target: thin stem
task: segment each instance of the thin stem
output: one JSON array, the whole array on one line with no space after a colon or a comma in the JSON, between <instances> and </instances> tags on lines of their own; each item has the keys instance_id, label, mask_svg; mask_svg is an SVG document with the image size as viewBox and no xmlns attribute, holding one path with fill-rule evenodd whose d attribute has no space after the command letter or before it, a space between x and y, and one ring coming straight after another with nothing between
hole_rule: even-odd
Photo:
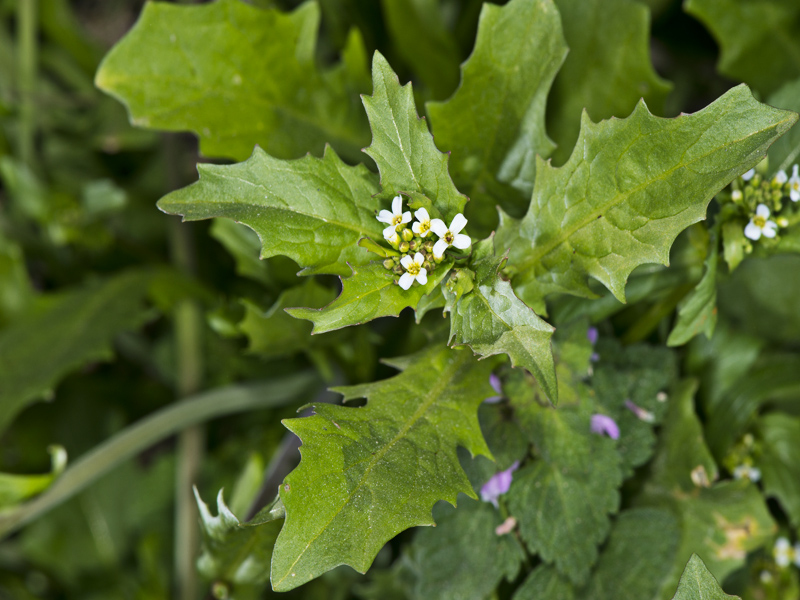
<instances>
[{"instance_id":1,"label":"thin stem","mask_svg":"<svg viewBox=\"0 0 800 600\"><path fill-rule=\"evenodd\" d=\"M33 167L34 158L35 114L34 97L37 72L37 0L18 0L17 9L17 55L18 61L17 70L19 97L19 120L18 155L21 161L28 167Z\"/></svg>"},{"instance_id":2,"label":"thin stem","mask_svg":"<svg viewBox=\"0 0 800 600\"><path fill-rule=\"evenodd\" d=\"M284 378L255 384L229 386L197 395L163 409L130 426L85 454L67 468L45 493L22 505L0 512L0 539L41 516L45 513L76 495L102 476L161 440L188 427L214 418L239 412L282 406L320 385L319 379L312 372L303 372Z\"/></svg>"}]
</instances>

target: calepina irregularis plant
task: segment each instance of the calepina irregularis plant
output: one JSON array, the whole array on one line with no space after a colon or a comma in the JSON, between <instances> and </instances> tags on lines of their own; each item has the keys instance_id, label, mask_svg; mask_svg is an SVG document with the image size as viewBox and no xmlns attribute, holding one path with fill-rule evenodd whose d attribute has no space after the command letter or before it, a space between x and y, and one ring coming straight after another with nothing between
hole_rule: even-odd
<instances>
[{"instance_id":1,"label":"calepina irregularis plant","mask_svg":"<svg viewBox=\"0 0 800 600\"><path fill-rule=\"evenodd\" d=\"M570 2L513 0L504 6L483 5L473 52L460 69L460 85L447 100L426 102L420 118L412 83L403 84L380 51L369 58L357 30L347 35L340 62L322 70L314 60L319 8L309 1L290 13L221 0L199 8L148 4L135 28L108 54L96 77L97 86L122 100L138 126L196 132L203 154L242 162L198 165L199 181L160 199L159 209L188 221L221 218L244 224L259 236L261 258L289 257L307 280L278 303L296 322L311 321L314 337L414 310L417 330L411 354L383 359L400 373L383 380L332 388L347 402L365 400L358 407L313 401L310 415L283 422L302 442L300 465L281 483L277 498L247 523L232 513L220 492L216 517L198 497L205 545L199 565L223 598L241 584L265 584L287 592L343 564L365 573L387 542L410 527L439 524L419 532L392 571L431 595L447 576L450 597L486 597L505 581L522 581L513 598L605 598L634 560L649 572L631 588L644 597L690 598L693 589L722 596L695 550L719 578L734 572L748 552L773 544L775 522L748 481L757 478L746 447L728 467L737 480L717 482L725 450L707 447L693 407L696 380L678 380L676 356L664 347L623 346L589 326L591 302L625 301L628 278L641 265L668 265L674 241L683 231L699 232L705 267L668 309L678 313L666 343L676 347L715 329L718 261L733 271L750 254L769 253L794 243L800 178L788 151L763 162L771 145L796 123L797 114L760 103L744 84L733 88L702 110L668 119L654 116L642 99L628 117L593 122L586 111L571 121L560 117L581 100L580 89L555 88L556 106L546 102L567 53L560 13L570 14ZM663 100L666 85L651 72L633 69L646 97ZM649 462L648 477L635 480L636 500L620 512L620 487ZM575 146L556 148L547 134L546 115L558 131ZM722 534L695 540L692 532L711 520ZM455 567L487 574L478 581L465 576L460 590ZM793 546L779 542L779 563L793 560ZM338 276L342 287L335 299L324 284ZM553 306L552 299L572 296L584 304ZM711 227L698 227L717 196ZM608 10L638 14L623 1ZM246 561L227 559L253 547ZM141 60L143 48L159 60Z\"/></svg>"}]
</instances>

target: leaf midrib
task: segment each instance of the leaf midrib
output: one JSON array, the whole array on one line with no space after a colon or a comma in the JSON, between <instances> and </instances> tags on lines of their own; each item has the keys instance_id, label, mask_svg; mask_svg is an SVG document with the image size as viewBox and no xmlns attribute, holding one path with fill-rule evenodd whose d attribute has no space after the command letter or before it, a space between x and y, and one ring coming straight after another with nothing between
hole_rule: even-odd
<instances>
[{"instance_id":1,"label":"leaf midrib","mask_svg":"<svg viewBox=\"0 0 800 600\"><path fill-rule=\"evenodd\" d=\"M275 585L280 585L291 573L294 568L316 539L321 535L348 504L357 491L361 488L371 471L383 457L411 428L422 416L438 398L465 361L469 358L469 353L461 352L445 369L438 381L429 391L425 399L393 438L379 450L373 456L359 482L350 492L340 507L309 541L295 560L286 571L285 575Z\"/></svg>"}]
</instances>

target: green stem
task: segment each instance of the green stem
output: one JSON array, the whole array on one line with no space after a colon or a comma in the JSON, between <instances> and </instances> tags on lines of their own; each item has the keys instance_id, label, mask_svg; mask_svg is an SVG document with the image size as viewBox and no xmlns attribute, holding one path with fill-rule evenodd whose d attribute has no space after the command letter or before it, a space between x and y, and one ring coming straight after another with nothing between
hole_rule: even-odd
<instances>
[{"instance_id":1,"label":"green stem","mask_svg":"<svg viewBox=\"0 0 800 600\"><path fill-rule=\"evenodd\" d=\"M34 158L35 114L34 98L37 69L37 0L18 0L17 9L17 56L18 60L17 69L19 97L19 126L18 149L20 159L27 167L33 167Z\"/></svg>"},{"instance_id":2,"label":"green stem","mask_svg":"<svg viewBox=\"0 0 800 600\"><path fill-rule=\"evenodd\" d=\"M180 600L196 600L199 587L195 563L200 537L197 507L192 491L200 471L205 443L203 426L197 425L183 430L178 439L176 473L175 536L174 565L177 595ZM179 399L195 393L201 388L203 374L202 337L202 312L194 300L184 300L175 309L176 371L176 391ZM172 256L175 266L189 274L194 272L194 251L190 226L173 219L171 233Z\"/></svg>"},{"instance_id":3,"label":"green stem","mask_svg":"<svg viewBox=\"0 0 800 600\"><path fill-rule=\"evenodd\" d=\"M134 457L157 442L186 428L213 418L246 411L276 407L287 404L320 384L315 375L309 372L302 372L285 378L255 384L230 386L197 395L163 409L130 426L84 455L73 464L41 495L27 503L0 512L0 539L76 495L92 483L125 461Z\"/></svg>"}]
</instances>

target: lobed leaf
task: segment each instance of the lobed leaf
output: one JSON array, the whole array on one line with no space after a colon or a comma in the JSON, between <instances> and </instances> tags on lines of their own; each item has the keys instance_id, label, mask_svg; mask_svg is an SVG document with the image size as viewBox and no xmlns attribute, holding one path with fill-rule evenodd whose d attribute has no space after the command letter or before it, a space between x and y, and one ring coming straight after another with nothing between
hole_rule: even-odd
<instances>
[{"instance_id":1,"label":"lobed leaf","mask_svg":"<svg viewBox=\"0 0 800 600\"><path fill-rule=\"evenodd\" d=\"M373 59L373 95L362 97L373 135L372 144L363 151L374 159L380 173L380 183L384 197L389 198L400 192L418 192L430 198L448 223L458 213L463 213L467 198L456 189L448 170L448 156L437 149L424 119L417 115L411 83L401 87L397 76L383 56L377 51Z\"/></svg>"},{"instance_id":2,"label":"lobed leaf","mask_svg":"<svg viewBox=\"0 0 800 600\"><path fill-rule=\"evenodd\" d=\"M147 3L135 27L106 55L96 75L96 85L125 104L135 125L173 131L191 130L199 136L202 154L244 160L258 144L275 157L296 158L308 151L319 152L330 142L344 157L357 162L368 134L357 96L366 90L366 55L360 37L352 37L343 54L343 64L325 73L315 66L315 40L321 11L315 2L307 2L291 13L256 8L237 0L222 0L197 6L181 6L164 3Z\"/></svg>"},{"instance_id":3,"label":"lobed leaf","mask_svg":"<svg viewBox=\"0 0 800 600\"><path fill-rule=\"evenodd\" d=\"M302 275L325 273L346 275L351 272L346 263L357 265L365 264L371 259L368 253L357 246L358 240L365 235L382 239L382 228L374 213L382 207L373 196L379 192L377 178L362 165L354 167L345 164L329 146L321 159L310 155L298 160L280 160L257 148L247 161L232 165L198 165L200 181L171 193L159 200L158 207L169 214L178 214L190 221L222 216L243 223L257 232L262 242L261 258L279 255L288 256L304 268Z\"/></svg>"},{"instance_id":4,"label":"lobed leaf","mask_svg":"<svg viewBox=\"0 0 800 600\"><path fill-rule=\"evenodd\" d=\"M738 597L725 594L714 577L697 554L692 554L681 576L677 591L671 600L726 600L737 599Z\"/></svg>"},{"instance_id":5,"label":"lobed leaf","mask_svg":"<svg viewBox=\"0 0 800 600\"><path fill-rule=\"evenodd\" d=\"M280 496L286 510L286 521L276 544L272 565L272 587L277 591L290 590L341 564L347 564L363 574L385 542L408 527L433 524L430 510L439 499L455 504L458 492L477 497L459 463L455 448L462 445L474 455L490 456L478 425L477 410L481 402L493 393L488 381L492 366L489 362L477 362L469 352L435 346L403 361L408 365L403 372L387 380L339 389L346 400L367 397L366 407L354 408L315 404L315 416L284 421L285 425L300 437L302 461L281 486Z\"/></svg>"},{"instance_id":6,"label":"lobed leaf","mask_svg":"<svg viewBox=\"0 0 800 600\"><path fill-rule=\"evenodd\" d=\"M474 246L472 264L475 269L475 279L472 291L462 296L450 310L451 316L450 341L459 344L467 344L478 354L484 357L500 354L508 354L513 366L525 368L532 373L545 393L553 402L557 401L558 395L555 369L550 340L555 329L540 318L516 296L510 284L499 277L499 270L505 259L495 257L492 239L487 239Z\"/></svg>"},{"instance_id":7,"label":"lobed leaf","mask_svg":"<svg viewBox=\"0 0 800 600\"><path fill-rule=\"evenodd\" d=\"M502 7L487 3L482 7L474 50L461 69L461 83L454 95L444 102L428 102L427 109L437 144L451 151L450 171L457 185L469 195L472 201L467 212L470 219L490 231L496 218L495 207L498 203L509 213L522 214L530 198L535 172L535 155L549 156L554 147L545 130L544 115L547 96L553 80L567 53L558 12L552 0L513 0Z\"/></svg>"},{"instance_id":8,"label":"lobed leaf","mask_svg":"<svg viewBox=\"0 0 800 600\"><path fill-rule=\"evenodd\" d=\"M518 296L529 305L540 306L547 293L561 292L588 297L595 297L588 285L589 275L602 283L622 302L627 276L639 265L647 263L668 264L670 246L680 231L704 218L708 201L729 181L758 162L772 142L794 124L798 115L759 104L745 86L738 86L698 113L667 119L654 117L641 102L628 119L592 123L584 112L581 134L572 156L564 166L556 169L540 160L530 209L521 222L504 217L495 240L499 248L510 248L510 262L517 272L513 282Z\"/></svg>"}]
</instances>

